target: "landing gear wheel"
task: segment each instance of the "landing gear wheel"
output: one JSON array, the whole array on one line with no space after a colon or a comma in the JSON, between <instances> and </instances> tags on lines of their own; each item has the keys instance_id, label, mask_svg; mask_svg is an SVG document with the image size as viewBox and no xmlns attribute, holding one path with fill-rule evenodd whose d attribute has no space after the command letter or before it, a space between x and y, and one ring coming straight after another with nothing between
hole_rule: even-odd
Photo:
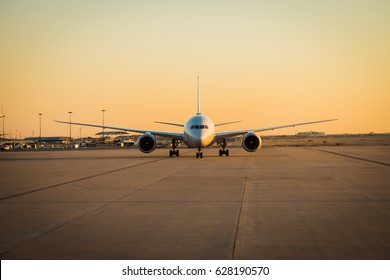
<instances>
[{"instance_id":1,"label":"landing gear wheel","mask_svg":"<svg viewBox=\"0 0 390 280\"><path fill-rule=\"evenodd\" d=\"M199 150L196 154L196 158L203 158L203 153Z\"/></svg>"},{"instance_id":2,"label":"landing gear wheel","mask_svg":"<svg viewBox=\"0 0 390 280\"><path fill-rule=\"evenodd\" d=\"M219 150L219 156L223 156L224 155L229 156L229 150L225 149L227 148L227 143L225 138L222 138L217 140L217 144L221 146L222 149Z\"/></svg>"},{"instance_id":3,"label":"landing gear wheel","mask_svg":"<svg viewBox=\"0 0 390 280\"><path fill-rule=\"evenodd\" d=\"M219 156L223 156L224 155L229 156L229 150L224 150L220 149L219 152Z\"/></svg>"},{"instance_id":4,"label":"landing gear wheel","mask_svg":"<svg viewBox=\"0 0 390 280\"><path fill-rule=\"evenodd\" d=\"M171 157L175 155L175 156L179 157L179 150L176 150L176 149L181 142L180 140L172 139L172 150L170 150L169 155Z\"/></svg>"}]
</instances>

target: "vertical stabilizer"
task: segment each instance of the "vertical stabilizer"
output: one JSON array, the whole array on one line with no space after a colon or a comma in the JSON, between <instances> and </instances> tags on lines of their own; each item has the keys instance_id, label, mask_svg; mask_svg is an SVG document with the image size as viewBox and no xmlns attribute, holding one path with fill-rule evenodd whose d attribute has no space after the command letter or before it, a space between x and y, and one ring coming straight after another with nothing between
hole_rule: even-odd
<instances>
[{"instance_id":1,"label":"vertical stabilizer","mask_svg":"<svg viewBox=\"0 0 390 280\"><path fill-rule=\"evenodd\" d=\"M200 106L200 84L199 77L198 75L197 84L197 115L201 115Z\"/></svg>"}]
</instances>

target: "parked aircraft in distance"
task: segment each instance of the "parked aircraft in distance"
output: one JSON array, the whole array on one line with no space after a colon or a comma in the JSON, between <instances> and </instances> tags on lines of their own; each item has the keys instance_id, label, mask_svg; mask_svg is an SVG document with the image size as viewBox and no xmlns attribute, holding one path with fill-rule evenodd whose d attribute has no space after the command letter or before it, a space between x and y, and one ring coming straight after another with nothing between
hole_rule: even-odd
<instances>
[{"instance_id":1,"label":"parked aircraft in distance","mask_svg":"<svg viewBox=\"0 0 390 280\"><path fill-rule=\"evenodd\" d=\"M226 139L242 135L242 145L245 150L249 152L255 152L261 147L262 141L260 137L254 133L265 131L311 124L325 122L334 121L338 119L331 119L298 123L245 130L239 130L223 132L216 132L216 127L239 122L241 121L218 123L214 124L210 118L201 114L200 107L199 76L198 78L197 89L198 103L196 115L189 118L185 124L155 121L157 123L182 127L184 128L183 133L179 133L160 131L135 129L131 128L124 128L112 126L62 121L54 121L60 123L94 127L112 129L144 134L138 138L138 145L140 152L149 153L155 150L157 141L155 137L161 137L170 138L172 142L172 148L169 152L169 156L179 156L179 150L177 150L179 144L184 143L189 147L198 149L196 156L198 159L203 157L201 149L212 145L216 142L221 148L219 151L219 156L229 156L229 152Z\"/></svg>"}]
</instances>

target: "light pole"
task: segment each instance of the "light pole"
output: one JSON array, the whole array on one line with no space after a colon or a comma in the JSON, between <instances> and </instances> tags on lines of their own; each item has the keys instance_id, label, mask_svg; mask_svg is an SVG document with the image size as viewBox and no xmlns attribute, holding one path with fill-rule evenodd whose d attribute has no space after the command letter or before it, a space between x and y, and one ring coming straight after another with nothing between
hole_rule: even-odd
<instances>
[{"instance_id":1,"label":"light pole","mask_svg":"<svg viewBox=\"0 0 390 280\"><path fill-rule=\"evenodd\" d=\"M3 141L5 141L5 137L4 126L4 121L5 115L3 113L3 107L1 104L1 113L0 118L2 118L2 137Z\"/></svg>"},{"instance_id":2,"label":"light pole","mask_svg":"<svg viewBox=\"0 0 390 280\"><path fill-rule=\"evenodd\" d=\"M68 112L69 114L70 122L69 120L70 126L70 135L69 133L70 137L69 141L71 142L71 114L74 113L70 111Z\"/></svg>"},{"instance_id":3,"label":"light pole","mask_svg":"<svg viewBox=\"0 0 390 280\"><path fill-rule=\"evenodd\" d=\"M1 114L0 116L2 119L2 139L5 140L4 125L4 123L5 115Z\"/></svg>"},{"instance_id":4,"label":"light pole","mask_svg":"<svg viewBox=\"0 0 390 280\"><path fill-rule=\"evenodd\" d=\"M4 125L4 123L5 115L1 114L0 117L1 119L2 117L2 139L5 140Z\"/></svg>"},{"instance_id":5,"label":"light pole","mask_svg":"<svg viewBox=\"0 0 390 280\"><path fill-rule=\"evenodd\" d=\"M41 140L41 119L42 113L39 113L39 140Z\"/></svg>"},{"instance_id":6,"label":"light pole","mask_svg":"<svg viewBox=\"0 0 390 280\"><path fill-rule=\"evenodd\" d=\"M106 110L104 109L101 110L102 112L103 119L102 117L103 121L102 122L103 126L102 131L103 135L102 133L103 141L102 140L103 144L105 140L104 129L104 114Z\"/></svg>"}]
</instances>

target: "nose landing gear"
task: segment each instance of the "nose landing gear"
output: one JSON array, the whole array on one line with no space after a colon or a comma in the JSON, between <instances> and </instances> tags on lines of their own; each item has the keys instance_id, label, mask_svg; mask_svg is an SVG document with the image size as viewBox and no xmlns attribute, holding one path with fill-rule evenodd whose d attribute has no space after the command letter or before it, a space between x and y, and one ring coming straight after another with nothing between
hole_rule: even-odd
<instances>
[{"instance_id":1,"label":"nose landing gear","mask_svg":"<svg viewBox=\"0 0 390 280\"><path fill-rule=\"evenodd\" d=\"M198 152L196 154L196 158L203 158L203 154L202 153L201 148L198 148Z\"/></svg>"}]
</instances>

